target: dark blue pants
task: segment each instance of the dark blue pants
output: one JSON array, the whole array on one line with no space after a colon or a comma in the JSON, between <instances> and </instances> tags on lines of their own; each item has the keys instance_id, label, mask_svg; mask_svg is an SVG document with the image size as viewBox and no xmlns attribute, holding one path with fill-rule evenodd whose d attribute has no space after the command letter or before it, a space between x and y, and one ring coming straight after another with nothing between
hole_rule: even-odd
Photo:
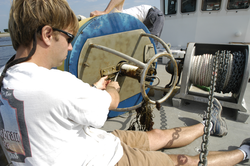
<instances>
[{"instance_id":1,"label":"dark blue pants","mask_svg":"<svg viewBox=\"0 0 250 166\"><path fill-rule=\"evenodd\" d=\"M148 12L147 16L144 22L143 22L146 27L148 28L151 33L152 34L158 37L162 36L161 35L164 24L164 16L161 10L157 9L156 7L152 7ZM158 44L158 41L154 40L157 47Z\"/></svg>"}]
</instances>

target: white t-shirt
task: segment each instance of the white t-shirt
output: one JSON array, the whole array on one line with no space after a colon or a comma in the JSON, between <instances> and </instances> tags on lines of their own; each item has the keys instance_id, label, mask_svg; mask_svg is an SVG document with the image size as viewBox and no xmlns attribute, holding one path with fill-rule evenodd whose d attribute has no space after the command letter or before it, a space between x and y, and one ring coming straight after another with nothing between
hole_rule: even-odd
<instances>
[{"instance_id":1,"label":"white t-shirt","mask_svg":"<svg viewBox=\"0 0 250 166\"><path fill-rule=\"evenodd\" d=\"M98 129L103 126L106 120L111 100L110 95L105 91L94 88L78 79L73 75L69 73L54 69L49 70L43 67L39 67L35 64L26 62L13 66L7 70L7 75L4 79L0 97L0 134L10 157L15 165L50 166L55 165L62 166L66 165L79 166L84 165L109 166L114 165L119 161L123 154L123 150L119 139L112 134L102 130ZM1 68L0 73L4 69Z\"/></svg>"},{"instance_id":2,"label":"white t-shirt","mask_svg":"<svg viewBox=\"0 0 250 166\"><path fill-rule=\"evenodd\" d=\"M141 6L137 6L122 10L122 13L125 13L133 16L140 20L141 22L145 22L143 21L145 20L147 15L150 8L152 8L152 6L148 5L139 5Z\"/></svg>"},{"instance_id":3,"label":"white t-shirt","mask_svg":"<svg viewBox=\"0 0 250 166\"><path fill-rule=\"evenodd\" d=\"M144 19L145 21L147 15L150 8L152 8L152 6L148 5L139 5L141 6L137 6L126 9L124 9L121 11L117 10L119 9L114 8L110 13L120 12L128 14L132 16L133 16L138 19L142 22L144 22Z\"/></svg>"}]
</instances>

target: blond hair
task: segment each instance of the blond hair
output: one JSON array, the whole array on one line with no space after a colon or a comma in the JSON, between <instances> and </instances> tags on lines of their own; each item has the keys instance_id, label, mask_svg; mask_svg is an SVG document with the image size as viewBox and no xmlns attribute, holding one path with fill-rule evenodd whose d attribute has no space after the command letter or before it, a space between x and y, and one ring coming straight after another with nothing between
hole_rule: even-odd
<instances>
[{"instance_id":1,"label":"blond hair","mask_svg":"<svg viewBox=\"0 0 250 166\"><path fill-rule=\"evenodd\" d=\"M9 23L9 30L13 46L16 51L20 45L29 46L33 39L34 34L37 33L38 28L47 25L51 26L52 28L63 29L69 28L67 29L72 32L75 36L77 32L79 27L77 18L72 10L69 6L66 0L13 0L10 12Z\"/></svg>"}]
</instances>

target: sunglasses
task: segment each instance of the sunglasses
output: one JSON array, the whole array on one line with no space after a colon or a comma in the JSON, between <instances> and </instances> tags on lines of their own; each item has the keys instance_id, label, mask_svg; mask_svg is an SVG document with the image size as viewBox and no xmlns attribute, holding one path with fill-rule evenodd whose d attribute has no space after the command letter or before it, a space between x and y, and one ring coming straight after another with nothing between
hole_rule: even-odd
<instances>
[{"instance_id":1,"label":"sunglasses","mask_svg":"<svg viewBox=\"0 0 250 166\"><path fill-rule=\"evenodd\" d=\"M70 43L73 41L73 40L75 36L65 31L59 29L53 28L54 31L57 31L63 33L69 37L67 40L69 44Z\"/></svg>"}]
</instances>

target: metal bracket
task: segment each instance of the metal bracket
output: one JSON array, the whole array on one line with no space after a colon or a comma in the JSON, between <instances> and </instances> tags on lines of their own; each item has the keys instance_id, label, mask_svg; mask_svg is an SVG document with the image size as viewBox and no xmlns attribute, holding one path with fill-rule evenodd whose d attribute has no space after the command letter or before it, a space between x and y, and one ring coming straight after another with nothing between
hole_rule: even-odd
<instances>
[{"instance_id":1,"label":"metal bracket","mask_svg":"<svg viewBox=\"0 0 250 166\"><path fill-rule=\"evenodd\" d=\"M114 78L115 77L117 72L119 72L119 69L118 71L116 66L111 66L103 69L101 69L101 76L103 77L104 76L108 76L108 79Z\"/></svg>"},{"instance_id":2,"label":"metal bracket","mask_svg":"<svg viewBox=\"0 0 250 166\"><path fill-rule=\"evenodd\" d=\"M155 55L154 49L154 46L151 44L147 44L149 45L145 45L144 52L143 60L145 64L146 63Z\"/></svg>"}]
</instances>

